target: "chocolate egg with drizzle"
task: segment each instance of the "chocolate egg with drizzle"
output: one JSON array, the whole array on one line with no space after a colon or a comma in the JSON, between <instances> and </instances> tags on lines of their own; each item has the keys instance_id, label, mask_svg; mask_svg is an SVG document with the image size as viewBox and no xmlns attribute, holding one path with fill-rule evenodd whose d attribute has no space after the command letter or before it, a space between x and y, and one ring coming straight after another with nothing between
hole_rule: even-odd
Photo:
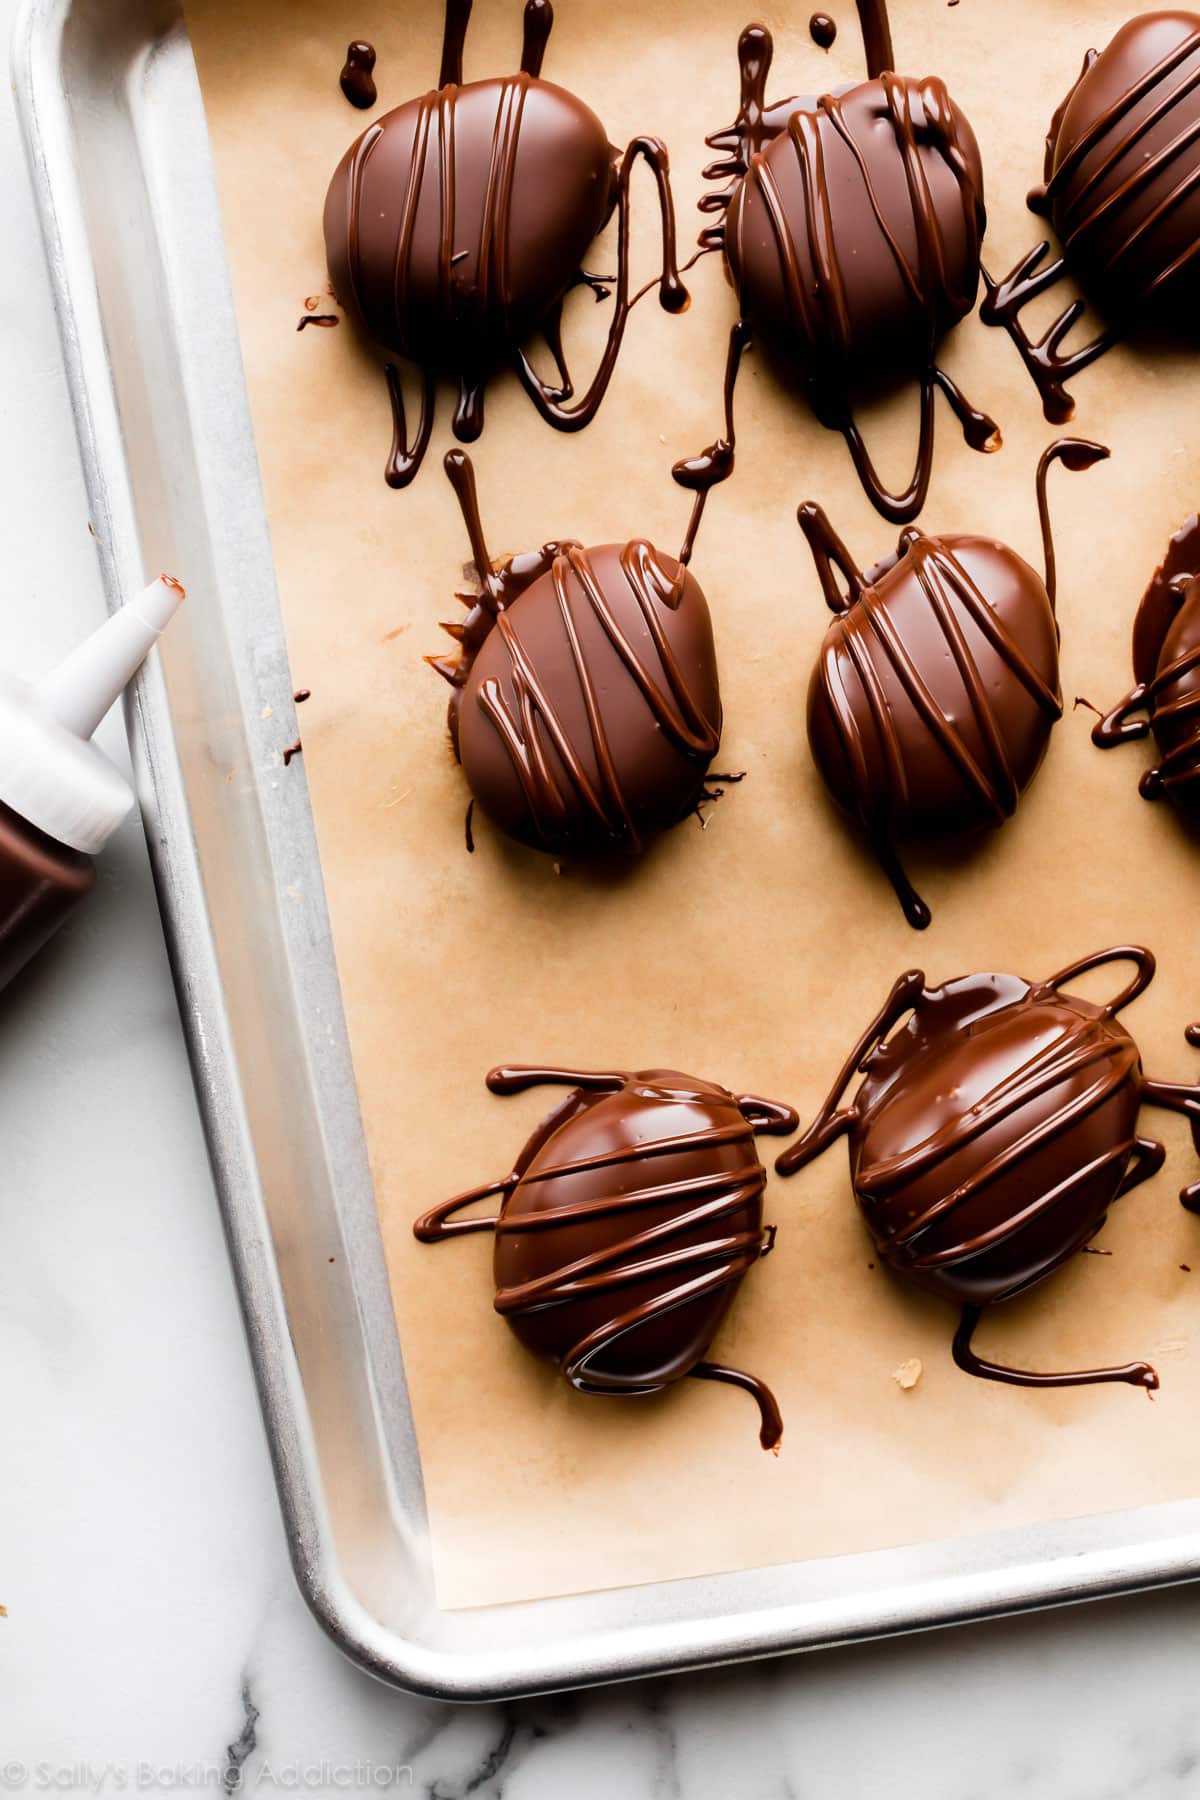
<instances>
[{"instance_id":1,"label":"chocolate egg with drizzle","mask_svg":"<svg viewBox=\"0 0 1200 1800\"><path fill-rule=\"evenodd\" d=\"M640 852L647 838L677 823L718 791L706 787L707 771L720 742L722 712L710 614L700 585L682 563L642 540L587 549L573 541L551 542L538 551L493 562L484 540L471 463L463 451L451 450L444 463L462 507L482 591L458 597L471 608L466 620L444 626L460 645L458 656L429 660L453 688L449 709L449 734L475 801L508 836L553 854L597 857Z\"/></svg>"},{"instance_id":2,"label":"chocolate egg with drizzle","mask_svg":"<svg viewBox=\"0 0 1200 1800\"><path fill-rule=\"evenodd\" d=\"M1174 10L1144 13L1121 27L1103 52L1087 51L1079 78L1055 113L1046 139L1043 184L1029 193L1029 207L1052 221L1064 254L1048 263L1049 243L1041 243L1002 281L988 280L983 321L1008 330L1039 390L1046 417L1059 423L1071 417L1075 406L1064 384L1131 330L1164 323L1194 337L1196 308L1200 298L1200 15ZM1068 270L1105 316L1106 327L1094 340L1070 351L1062 349L1064 339L1084 310L1084 301L1074 300L1037 341L1030 340L1019 322L1022 308L1058 281Z\"/></svg>"},{"instance_id":3,"label":"chocolate egg with drizzle","mask_svg":"<svg viewBox=\"0 0 1200 1800\"><path fill-rule=\"evenodd\" d=\"M897 554L862 574L820 508L808 502L799 512L828 605L838 617L826 634L809 687L807 722L813 757L834 800L862 828L915 929L927 927L931 913L903 873L897 843L953 837L1005 822L1040 765L1052 727L1062 715L1054 555L1046 494L1047 470L1056 459L1079 471L1109 454L1102 445L1064 438L1049 446L1039 461L1036 486L1045 558L1044 580L1016 553L995 539L963 534L932 535L910 528L902 534ZM834 570L849 584L842 593Z\"/></svg>"},{"instance_id":4,"label":"chocolate egg with drizzle","mask_svg":"<svg viewBox=\"0 0 1200 1800\"><path fill-rule=\"evenodd\" d=\"M991 451L1001 442L994 421L970 406L935 361L938 342L975 306L984 218L982 165L973 130L939 78L911 79L874 63L890 46L874 45L869 81L819 98L793 98L768 106L765 90L774 51L770 31L754 24L740 38L741 103L736 123L706 140L723 155L705 170L706 179L729 179L726 188L703 199L702 209L723 215L701 238L703 248L723 247L745 325L798 374L820 423L843 434L869 497L884 516L902 524L918 515L927 493L932 461L934 388L942 388L974 448ZM912 479L901 493L890 493L877 474L855 420L855 406L913 378L922 385L920 443Z\"/></svg>"},{"instance_id":5,"label":"chocolate egg with drizzle","mask_svg":"<svg viewBox=\"0 0 1200 1800\"><path fill-rule=\"evenodd\" d=\"M546 1083L573 1089L535 1131L507 1176L441 1203L415 1221L414 1234L424 1243L479 1230L494 1230L495 1308L531 1352L555 1364L574 1389L592 1395L633 1396L657 1393L688 1376L733 1384L749 1392L759 1404L763 1448L777 1449L783 1430L777 1405L767 1386L752 1375L704 1360L745 1274L773 1246L774 1228L762 1225L766 1173L755 1152L754 1133L787 1134L798 1125L794 1110L673 1071L593 1074L542 1068L499 1068L486 1077L492 1093L511 1094ZM501 1195L499 1212L485 1217L455 1218L464 1207Z\"/></svg>"},{"instance_id":6,"label":"chocolate egg with drizzle","mask_svg":"<svg viewBox=\"0 0 1200 1800\"><path fill-rule=\"evenodd\" d=\"M374 121L345 154L330 183L323 217L328 264L335 291L369 337L390 353L418 364L422 379L421 411L415 433L408 432L398 370L388 367L395 430L386 479L399 488L414 478L429 442L438 376L459 385L454 431L464 442L476 439L482 427L485 383L499 368L514 368L541 415L561 430L578 430L595 415L613 372L630 308L628 203L633 169L644 160L658 185L664 253L659 298L669 312L683 309L689 298L676 269L667 151L657 139L638 136L621 152L612 146L597 115L572 93L540 77L553 17L550 0L526 0L521 71L463 84L463 52L471 0L448 0L439 87ZM570 287L587 281L602 298L609 290L582 269L582 258L616 209L619 220L614 310L601 362L589 389L577 399L565 367L559 325L563 300ZM523 346L540 331L556 361L559 383L550 386L536 373Z\"/></svg>"},{"instance_id":7,"label":"chocolate egg with drizzle","mask_svg":"<svg viewBox=\"0 0 1200 1800\"><path fill-rule=\"evenodd\" d=\"M1156 1173L1165 1159L1162 1144L1137 1132L1139 1110L1147 1102L1185 1114L1200 1150L1200 1086L1153 1081L1144 1075L1137 1046L1117 1015L1151 983L1156 963L1148 949L1121 946L1080 960L1045 981L1031 983L1013 975L976 974L930 989L919 970L903 975L841 1069L820 1114L802 1138L776 1161L780 1174L795 1174L839 1136L847 1135L853 1191L881 1257L897 1275L962 1307L953 1357L969 1374L1019 1385L1063 1387L1118 1380L1153 1389L1158 1378L1148 1364L1036 1374L986 1362L970 1346L981 1309L1030 1290L1087 1245L1102 1227L1110 1204ZM1123 960L1134 964L1135 976L1116 997L1102 1006L1062 990L1085 971ZM864 1076L851 1104L840 1105L855 1072ZM1199 1182L1181 1195L1190 1207L1200 1192Z\"/></svg>"},{"instance_id":8,"label":"chocolate egg with drizzle","mask_svg":"<svg viewBox=\"0 0 1200 1800\"><path fill-rule=\"evenodd\" d=\"M1093 729L1093 743L1104 749L1145 738L1152 729L1161 756L1157 765L1143 773L1138 790L1149 801L1167 795L1194 823L1200 820L1200 517L1192 515L1172 538L1167 553L1142 598L1135 623L1133 643L1135 686Z\"/></svg>"}]
</instances>

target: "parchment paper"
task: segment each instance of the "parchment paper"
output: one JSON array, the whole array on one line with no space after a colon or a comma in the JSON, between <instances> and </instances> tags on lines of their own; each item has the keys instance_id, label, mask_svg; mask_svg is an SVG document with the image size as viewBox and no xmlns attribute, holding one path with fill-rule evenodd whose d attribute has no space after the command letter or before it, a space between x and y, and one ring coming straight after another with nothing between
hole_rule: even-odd
<instances>
[{"instance_id":1,"label":"parchment paper","mask_svg":"<svg viewBox=\"0 0 1200 1800\"><path fill-rule=\"evenodd\" d=\"M1158 981L1127 1015L1151 1074L1177 1078L1198 1072L1181 1032L1200 1009L1195 942L1199 860L1168 812L1138 799L1139 748L1103 756L1089 745L1090 713L1069 711L1018 817L969 858L909 858L935 919L925 936L910 932L881 874L830 810L806 750L802 697L827 618L794 516L798 500L820 498L864 565L895 541L857 489L844 448L751 355L740 388L737 476L714 495L694 564L713 609L727 713L720 767L748 772L701 829L689 821L626 879L602 884L504 843L481 821L473 858L463 848L465 785L445 740L446 689L420 658L440 649L468 548L438 463L451 438L446 393L426 469L408 493L389 492L381 478L390 430L382 373L350 328L295 330L306 296L326 296L321 205L337 157L367 122L341 99L337 77L350 35L375 42L381 110L433 85L440 51L441 0L331 8L325 0L191 0L188 12L210 119L294 676L313 693L300 716L349 1024L425 1478L440 1603L462 1606L849 1552L1190 1496L1200 1492L1200 1366L1192 1342L1200 1289L1200 1226L1175 1200L1195 1166L1181 1121L1147 1112L1143 1126L1169 1143L1166 1171L1115 1208L1101 1246L980 1328L980 1350L1036 1369L1150 1356L1163 1378L1155 1401L1126 1386L1039 1393L971 1381L951 1364L952 1309L907 1293L879 1268L855 1213L842 1146L767 1196L779 1247L747 1280L715 1351L772 1383L787 1422L782 1456L761 1453L748 1400L700 1382L644 1404L581 1398L523 1352L492 1309L488 1239L419 1247L410 1220L437 1198L503 1173L552 1096L492 1099L482 1076L504 1059L622 1068L671 1065L815 1110L844 1052L899 971L918 964L936 981L985 967L1038 976L1119 940L1146 941L1161 960ZM668 469L717 434L724 345L735 306L717 257L693 271L691 311L671 320L649 298L635 311L610 397L592 429L567 438L542 425L513 380L494 383L475 461L493 550L525 549L553 536L680 541L689 504ZM1173 530L1194 507L1200 358L1118 350L1076 381L1077 430L1113 445L1112 461L1085 475L1053 474L1065 691L1109 705L1129 686L1129 629L1137 596ZM896 60L911 74L941 73L977 128L988 180L987 262L999 274L1042 234L1024 207L1053 105L1129 11L1128 0L892 0ZM615 142L656 131L671 145L681 230L691 236L706 133L733 119L744 0L562 0L544 71L595 106ZM969 452L943 409L926 526L994 533L1041 565L1032 480L1037 453L1053 434L1010 342L971 318L951 336L944 362L1004 429L1002 453ZM808 4L764 10L778 42L770 99L861 77L864 62L852 6L843 0L832 54L808 40ZM466 78L509 71L519 62L520 0L476 0ZM865 420L886 476L906 478L916 434L915 394ZM582 386L608 313L579 292L566 321ZM656 216L647 184L636 195L638 271L653 269ZM903 1392L892 1370L915 1356L925 1373Z\"/></svg>"}]
</instances>

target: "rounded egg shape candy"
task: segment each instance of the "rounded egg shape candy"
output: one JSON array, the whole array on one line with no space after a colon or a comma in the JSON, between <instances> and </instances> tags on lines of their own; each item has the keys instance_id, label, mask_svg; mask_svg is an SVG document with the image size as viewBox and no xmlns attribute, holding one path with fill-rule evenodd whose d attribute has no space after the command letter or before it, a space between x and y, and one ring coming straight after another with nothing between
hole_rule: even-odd
<instances>
[{"instance_id":1,"label":"rounded egg shape candy","mask_svg":"<svg viewBox=\"0 0 1200 1800\"><path fill-rule=\"evenodd\" d=\"M999 282L983 271L987 292L981 315L983 323L1007 330L1039 392L1046 418L1061 424L1074 414L1074 402L1064 383L1126 337L1152 327L1194 338L1196 305L1200 295L1200 15L1188 10L1144 12L1123 24L1103 51L1087 50L1078 80L1055 111L1045 142L1043 182L1027 196L1030 209L1051 219L1063 253L1048 261L1049 240L1036 246ZM1057 319L1037 322L1038 337L1032 339L1021 322L1022 308L1052 288L1067 271L1103 316L1103 326L1090 341L1063 346L1086 307L1084 298L1072 299Z\"/></svg>"},{"instance_id":2,"label":"rounded egg shape candy","mask_svg":"<svg viewBox=\"0 0 1200 1800\"><path fill-rule=\"evenodd\" d=\"M1047 141L1044 187L1030 195L1030 205L1050 217L1076 280L1112 319L1136 323L1146 310L1192 316L1200 296L1200 15L1173 10L1142 13L1121 26L1103 52L1089 51L1078 80L1055 115Z\"/></svg>"},{"instance_id":3,"label":"rounded egg shape candy","mask_svg":"<svg viewBox=\"0 0 1200 1800\"><path fill-rule=\"evenodd\" d=\"M1025 1292L1051 1275L1096 1236L1112 1203L1155 1173L1165 1160L1162 1145L1138 1133L1139 1108L1146 1102L1182 1112L1200 1130L1200 1087L1154 1081L1145 1077L1136 1043L1117 1016L1154 977L1154 957L1144 948L1121 946L1082 959L1043 982L1010 975L976 974L929 989L920 970L903 975L845 1063L821 1112L804 1136L776 1161L780 1174L794 1174L843 1133L848 1139L852 1190L883 1262L902 1279L953 1301L963 1309L953 1353L960 1367L974 1375L1020 1385L1071 1386L1113 1380L1154 1388L1158 1378L1146 1363L1041 1375L985 1362L970 1345L982 1309ZM1111 962L1132 962L1135 976L1116 997L1101 1006L1064 990L1072 979ZM856 1071L863 1077L851 1104L839 1105ZM1182 1197L1191 1205L1198 1189L1190 1186Z\"/></svg>"},{"instance_id":4,"label":"rounded egg shape candy","mask_svg":"<svg viewBox=\"0 0 1200 1800\"><path fill-rule=\"evenodd\" d=\"M611 145L597 115L574 94L540 77L553 17L550 0L526 0L522 68L513 75L463 83L463 53L471 0L448 0L439 86L374 120L344 154L331 180L323 212L327 259L333 290L366 335L385 350L419 365L423 382L419 421L409 433L398 371L388 368L395 432L386 480L397 488L413 480L429 444L438 378L457 383L456 435L470 442L482 431L485 383L503 366L514 368L541 415L562 430L579 429L595 415L611 377L633 300L629 292L629 200L632 175L639 160L648 164L658 187L663 251L659 301L670 312L684 309L689 299L676 268L668 154L655 137L636 137L623 152ZM593 383L577 400L563 358L559 317L567 290L583 282L607 298L606 284L582 269L582 259L615 210L619 219L614 306L605 348ZM542 333L557 364L557 385L539 378L523 347L534 332Z\"/></svg>"},{"instance_id":5,"label":"rounded egg shape candy","mask_svg":"<svg viewBox=\"0 0 1200 1800\"><path fill-rule=\"evenodd\" d=\"M759 1406L763 1448L777 1448L783 1429L775 1399L758 1377L708 1361L707 1353L744 1276L772 1246L775 1228L762 1225L766 1173L754 1150L754 1132L786 1134L798 1124L794 1110L673 1071L594 1074L542 1068L500 1068L486 1078L491 1092L508 1095L544 1083L573 1090L530 1137L508 1176L446 1201L417 1219L413 1232L424 1243L475 1230L494 1230L495 1307L527 1349L556 1366L572 1387L587 1395L628 1396L655 1394L689 1376L728 1383L750 1392ZM463 1207L499 1194L500 1211L486 1217L454 1218Z\"/></svg>"},{"instance_id":6,"label":"rounded egg shape candy","mask_svg":"<svg viewBox=\"0 0 1200 1800\"><path fill-rule=\"evenodd\" d=\"M1192 515L1174 536L1140 603L1133 632L1134 687L1092 730L1093 743L1104 749L1143 739L1152 731L1160 754L1158 764L1143 773L1138 790L1148 801L1166 796L1194 823L1200 820L1200 517Z\"/></svg>"},{"instance_id":7,"label":"rounded egg shape candy","mask_svg":"<svg viewBox=\"0 0 1200 1800\"><path fill-rule=\"evenodd\" d=\"M995 421L969 405L935 358L940 341L974 307L980 278L980 249L985 223L982 165L973 129L938 77L910 78L873 63L868 81L816 97L794 97L768 105L765 90L775 47L766 26L750 25L738 41L742 97L736 122L706 139L723 156L704 171L706 179L727 179L727 186L702 198L702 210L722 216L701 235L702 247L723 250L744 323L800 381L820 423L843 434L862 483L876 509L898 524L916 518L926 497L932 464L934 389L942 389L973 448L985 451L1000 447ZM921 384L920 437L914 473L903 493L890 492L878 476L855 420L855 407L910 379Z\"/></svg>"},{"instance_id":8,"label":"rounded egg shape candy","mask_svg":"<svg viewBox=\"0 0 1200 1800\"><path fill-rule=\"evenodd\" d=\"M929 925L930 911L904 874L898 844L960 836L1004 823L1035 774L1062 709L1055 600L1055 567L1045 488L1048 469L1055 459L1082 470L1109 453L1086 440L1060 439L1046 450L1039 462L1037 488L1045 557L1044 580L1013 550L994 539L964 534L934 535L907 529L896 554L862 574L820 508L808 502L798 512L834 622L827 631L809 685L806 726L814 759L833 800L863 831L894 888L910 924L919 929ZM848 592L840 591L834 569L846 579Z\"/></svg>"},{"instance_id":9,"label":"rounded egg shape candy","mask_svg":"<svg viewBox=\"0 0 1200 1800\"><path fill-rule=\"evenodd\" d=\"M717 792L706 788L707 771L720 743L722 711L711 619L703 592L689 568L644 540L586 548L573 540L546 544L540 551L493 562L484 543L471 465L462 451L448 452L445 466L462 505L481 585L478 596L459 596L471 608L465 620L445 627L460 645L459 655L429 660L453 688L449 708L450 737L475 801L502 832L548 853L591 859L639 853L648 838L679 822Z\"/></svg>"}]
</instances>

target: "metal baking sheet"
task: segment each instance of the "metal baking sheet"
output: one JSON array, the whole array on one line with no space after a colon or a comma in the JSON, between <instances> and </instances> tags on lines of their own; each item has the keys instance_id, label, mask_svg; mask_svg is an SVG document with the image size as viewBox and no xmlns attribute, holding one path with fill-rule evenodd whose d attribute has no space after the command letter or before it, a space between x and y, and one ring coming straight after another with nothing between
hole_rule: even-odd
<instances>
[{"instance_id":1,"label":"metal baking sheet","mask_svg":"<svg viewBox=\"0 0 1200 1800\"><path fill-rule=\"evenodd\" d=\"M443 1698L482 1700L803 1649L1165 1584L1200 1573L1200 1500L920 1546L500 1607L439 1611L434 1599L421 1477L363 1141L303 772L281 783L275 748L292 693L200 94L180 10L171 0L27 0L15 30L14 76L45 238L92 511L110 603L158 566L179 567L195 598L130 697L130 724L151 855L298 1581L318 1620L349 1655L386 1681ZM261 716L264 693L276 701L269 729Z\"/></svg>"}]
</instances>

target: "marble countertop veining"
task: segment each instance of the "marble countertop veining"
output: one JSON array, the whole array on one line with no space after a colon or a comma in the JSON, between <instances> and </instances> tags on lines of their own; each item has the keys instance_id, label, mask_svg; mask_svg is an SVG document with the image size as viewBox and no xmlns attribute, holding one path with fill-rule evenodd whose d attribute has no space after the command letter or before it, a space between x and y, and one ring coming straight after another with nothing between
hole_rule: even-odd
<instances>
[{"instance_id":1,"label":"marble countertop veining","mask_svg":"<svg viewBox=\"0 0 1200 1800\"><path fill-rule=\"evenodd\" d=\"M309 1619L291 1578L250 1372L190 1085L140 829L130 824L112 846L93 904L4 998L0 1043L0 1603L0 1793L415 1792L436 1800L860 1800L900 1796L923 1800L1165 1800L1200 1795L1200 1588L680 1679L495 1707L454 1708L392 1694L347 1664ZM10 99L0 102L0 235L7 257L0 297L0 499L6 560L2 658L32 671L48 665L103 609L44 270ZM120 728L110 722L104 742L120 758ZM0 24L9 29L16 0L0 0Z\"/></svg>"}]
</instances>

